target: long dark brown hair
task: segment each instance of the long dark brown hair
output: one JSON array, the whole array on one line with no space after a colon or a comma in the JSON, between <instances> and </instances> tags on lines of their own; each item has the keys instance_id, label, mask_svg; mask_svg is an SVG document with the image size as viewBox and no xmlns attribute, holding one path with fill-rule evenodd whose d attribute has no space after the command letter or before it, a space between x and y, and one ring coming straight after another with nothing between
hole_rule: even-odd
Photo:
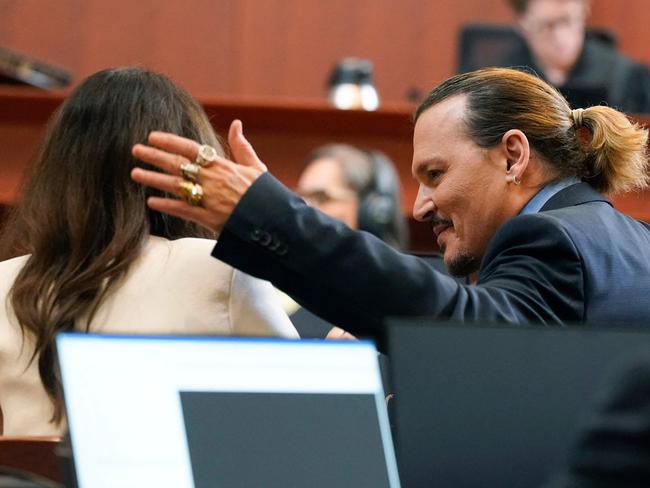
<instances>
[{"instance_id":1,"label":"long dark brown hair","mask_svg":"<svg viewBox=\"0 0 650 488\"><path fill-rule=\"evenodd\" d=\"M4 249L14 255L30 254L14 282L9 299L24 335L33 336L35 346L32 361L37 359L41 380L54 405L53 422L62 420L62 400L58 375L54 366L53 342L56 332L75 329L87 330L105 294L120 281L140 252L144 241L149 234L173 238L188 236L207 236L206 232L194 224L152 211L146 207L146 198L157 192L132 182L129 171L139 163L131 154L132 145L145 141L150 130L160 130L175 133L222 149L203 109L184 91L162 75L138 68L104 70L91 76L78 86L52 117L44 141L24 187L21 200L5 228Z\"/></svg>"}]
</instances>

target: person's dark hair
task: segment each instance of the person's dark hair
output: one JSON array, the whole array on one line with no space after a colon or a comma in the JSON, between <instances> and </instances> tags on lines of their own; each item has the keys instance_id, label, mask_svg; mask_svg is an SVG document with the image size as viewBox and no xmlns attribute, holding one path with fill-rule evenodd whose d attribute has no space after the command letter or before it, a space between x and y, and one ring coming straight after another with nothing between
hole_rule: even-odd
<instances>
[{"instance_id":1,"label":"person's dark hair","mask_svg":"<svg viewBox=\"0 0 650 488\"><path fill-rule=\"evenodd\" d=\"M507 2L516 15L519 16L525 14L532 0L507 0ZM590 0L581 0L587 2Z\"/></svg>"},{"instance_id":2,"label":"person's dark hair","mask_svg":"<svg viewBox=\"0 0 650 488\"><path fill-rule=\"evenodd\" d=\"M359 229L370 232L397 249L405 249L408 245L408 230L407 223L402 210L399 178L393 164L387 156L377 151L368 152L347 144L328 144L317 148L308 154L305 160L305 167L318 159L332 159L339 165L345 184L356 193L359 200Z\"/></svg>"},{"instance_id":3,"label":"person's dark hair","mask_svg":"<svg viewBox=\"0 0 650 488\"><path fill-rule=\"evenodd\" d=\"M647 187L648 182L646 146L648 135L647 130L630 121L623 113L606 106L594 106L581 110L572 110L559 92L541 79L525 72L502 68L489 68L455 76L443 82L431 91L415 112L416 121L427 109L453 96L464 95L467 99L464 116L465 127L476 144L484 148L495 147L509 129L519 129L525 134L533 151L540 157L551 180L575 176L589 183L596 189L606 194L610 194Z\"/></svg>"},{"instance_id":4,"label":"person's dark hair","mask_svg":"<svg viewBox=\"0 0 650 488\"><path fill-rule=\"evenodd\" d=\"M41 380L54 405L53 422L62 419L62 402L59 377L54 365L53 342L56 332L78 328L87 329L103 298L120 280L140 253L143 242L150 233L172 238L191 236L208 237L207 232L196 225L152 211L146 205L147 197L160 193L131 181L131 168L144 165L131 155L134 143L145 142L150 131L159 130L175 133L221 149L205 112L188 94L162 75L138 68L124 68L98 72L81 83L54 114L44 140L22 192L22 198L5 228L4 246L12 255L25 254L30 255L15 281L8 299L24 335L30 335L36 340L32 361L37 357Z\"/></svg>"},{"instance_id":5,"label":"person's dark hair","mask_svg":"<svg viewBox=\"0 0 650 488\"><path fill-rule=\"evenodd\" d=\"M530 0L508 0L508 3L513 11L514 11L516 15L523 15L526 11L528 7Z\"/></svg>"}]
</instances>

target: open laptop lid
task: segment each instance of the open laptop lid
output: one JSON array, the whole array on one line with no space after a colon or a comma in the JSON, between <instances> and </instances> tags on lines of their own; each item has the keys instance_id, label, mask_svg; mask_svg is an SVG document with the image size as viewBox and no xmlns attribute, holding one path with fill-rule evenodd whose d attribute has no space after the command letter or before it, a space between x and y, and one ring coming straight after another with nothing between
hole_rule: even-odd
<instances>
[{"instance_id":1,"label":"open laptop lid","mask_svg":"<svg viewBox=\"0 0 650 488\"><path fill-rule=\"evenodd\" d=\"M650 333L623 327L617 329L530 327L469 326L452 323L436 323L431 319L400 320L391 321L388 341L395 396L396 446L402 484L411 487L540 487L562 470L578 437L595 410L595 397L608 391L627 362L648 355L650 348Z\"/></svg>"},{"instance_id":2,"label":"open laptop lid","mask_svg":"<svg viewBox=\"0 0 650 488\"><path fill-rule=\"evenodd\" d=\"M368 342L342 342L217 338L187 338L61 334L56 339L78 487L197 487L304 486L317 487L348 486L398 487L399 483L375 348Z\"/></svg>"}]
</instances>

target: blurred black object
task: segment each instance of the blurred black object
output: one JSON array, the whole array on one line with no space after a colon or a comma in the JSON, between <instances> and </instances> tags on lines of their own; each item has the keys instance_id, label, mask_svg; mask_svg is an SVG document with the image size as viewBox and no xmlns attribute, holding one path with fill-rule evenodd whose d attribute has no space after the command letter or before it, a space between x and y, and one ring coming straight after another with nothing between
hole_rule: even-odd
<instances>
[{"instance_id":1,"label":"blurred black object","mask_svg":"<svg viewBox=\"0 0 650 488\"><path fill-rule=\"evenodd\" d=\"M47 89L61 88L70 84L72 78L70 73L67 71L21 53L16 52L0 46L0 84L24 84Z\"/></svg>"}]
</instances>

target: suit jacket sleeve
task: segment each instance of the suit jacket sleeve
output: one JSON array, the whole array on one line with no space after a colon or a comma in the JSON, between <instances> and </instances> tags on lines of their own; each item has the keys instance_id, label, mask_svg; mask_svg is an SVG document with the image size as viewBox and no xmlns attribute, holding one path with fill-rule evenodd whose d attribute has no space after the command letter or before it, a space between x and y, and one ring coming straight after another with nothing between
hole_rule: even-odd
<instances>
[{"instance_id":1,"label":"suit jacket sleeve","mask_svg":"<svg viewBox=\"0 0 650 488\"><path fill-rule=\"evenodd\" d=\"M481 276L480 286L461 285L451 278L435 271L418 258L400 253L368 233L353 231L343 224L308 206L268 173L261 176L244 196L227 222L213 251L214 256L250 274L270 281L316 314L356 334L379 337L383 321L390 316L430 316L468 321L503 321L516 323L533 321L554 322L579 319L583 309L574 292L567 300L562 294L583 282L578 254L569 238L548 219L523 219L522 225L510 225L504 236L491 246L491 264ZM547 304L560 305L558 310L549 310ZM556 268L548 263L549 259L561 265ZM536 235L548 237L530 242Z\"/></svg>"}]
</instances>

